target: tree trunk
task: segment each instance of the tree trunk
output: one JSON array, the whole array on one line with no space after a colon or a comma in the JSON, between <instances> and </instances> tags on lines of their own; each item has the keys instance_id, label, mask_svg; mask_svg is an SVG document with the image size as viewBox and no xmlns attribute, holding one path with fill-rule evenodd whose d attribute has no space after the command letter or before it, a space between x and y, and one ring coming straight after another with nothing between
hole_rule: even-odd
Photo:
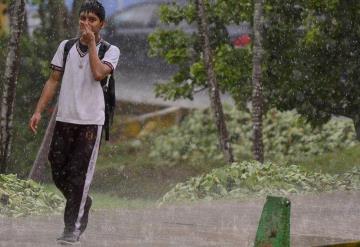
<instances>
[{"instance_id":1,"label":"tree trunk","mask_svg":"<svg viewBox=\"0 0 360 247\"><path fill-rule=\"evenodd\" d=\"M20 60L19 57L19 49L20 37L22 32L25 13L25 4L24 0L12 0L9 5L10 31L10 37L8 45L8 52L6 60L2 93L1 99L0 120L0 158L1 166L0 173L6 173L8 161L10 154L11 148L13 121L13 112L15 101L15 97L17 80Z\"/></svg>"},{"instance_id":2,"label":"tree trunk","mask_svg":"<svg viewBox=\"0 0 360 247\"><path fill-rule=\"evenodd\" d=\"M254 0L254 35L253 58L253 64L252 81L253 85L252 100L252 109L253 131L253 151L254 159L262 163L264 162L264 149L262 132L263 101L261 77L262 71L261 66L263 49L262 48L262 36L263 10L263 0Z\"/></svg>"},{"instance_id":3,"label":"tree trunk","mask_svg":"<svg viewBox=\"0 0 360 247\"><path fill-rule=\"evenodd\" d=\"M356 138L359 142L360 140L360 115L357 115L352 118L353 121L356 134Z\"/></svg>"},{"instance_id":4,"label":"tree trunk","mask_svg":"<svg viewBox=\"0 0 360 247\"><path fill-rule=\"evenodd\" d=\"M65 37L69 36L67 28L68 28L68 22L67 24L68 16L67 10L63 0L59 0L55 1L52 1L47 4L48 12L49 16L50 15L48 19L50 23L49 27L51 27L52 35L51 39L56 41L58 42L62 40Z\"/></svg>"},{"instance_id":5,"label":"tree trunk","mask_svg":"<svg viewBox=\"0 0 360 247\"><path fill-rule=\"evenodd\" d=\"M198 12L199 30L200 35L202 38L202 47L207 76L208 81L209 85L209 94L211 103L211 107L214 115L215 121L217 127L220 147L226 159L226 161L230 163L234 161L232 150L228 135L227 127L225 121L224 116L218 85L217 79L214 71L213 56L212 51L210 46L209 33L208 22L205 10L205 5L203 0L196 0L197 12Z\"/></svg>"},{"instance_id":6,"label":"tree trunk","mask_svg":"<svg viewBox=\"0 0 360 247\"><path fill-rule=\"evenodd\" d=\"M31 179L39 182L44 181L44 177L45 165L48 159L48 155L53 134L56 121L57 110L57 106L56 105L53 112L50 120L40 147L38 151L37 155L29 175L29 179Z\"/></svg>"},{"instance_id":7,"label":"tree trunk","mask_svg":"<svg viewBox=\"0 0 360 247\"><path fill-rule=\"evenodd\" d=\"M24 17L23 24L22 35L28 37L30 36L29 32L28 17L28 12L27 14L26 10L25 8Z\"/></svg>"},{"instance_id":8,"label":"tree trunk","mask_svg":"<svg viewBox=\"0 0 360 247\"><path fill-rule=\"evenodd\" d=\"M81 6L83 2L86 2L83 0L74 0L72 6L71 14L69 16L69 22L68 20L70 31L71 37L75 37L78 33L79 29L79 22L78 24L79 18L79 11Z\"/></svg>"},{"instance_id":9,"label":"tree trunk","mask_svg":"<svg viewBox=\"0 0 360 247\"><path fill-rule=\"evenodd\" d=\"M47 47L54 47L48 50L52 52L58 45L60 41L67 37L70 37L68 26L69 26L68 13L65 5L63 0L58 0L54 1L42 1L39 7L39 15L42 23L43 31L44 32L49 34ZM29 178L38 181L44 181L44 175L45 165L47 161L50 145L52 139L56 118L57 107L55 107L44 136L31 170L29 174Z\"/></svg>"}]
</instances>

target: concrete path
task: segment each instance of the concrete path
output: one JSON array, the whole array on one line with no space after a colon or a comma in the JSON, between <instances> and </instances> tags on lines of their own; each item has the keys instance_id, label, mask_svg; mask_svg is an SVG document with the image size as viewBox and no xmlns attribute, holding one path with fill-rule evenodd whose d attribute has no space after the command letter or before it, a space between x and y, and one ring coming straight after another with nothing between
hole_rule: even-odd
<instances>
[{"instance_id":1,"label":"concrete path","mask_svg":"<svg viewBox=\"0 0 360 247\"><path fill-rule=\"evenodd\" d=\"M150 246L159 247L208 247L212 246L227 247L238 246L243 247L252 246L255 236L258 223L265 200L260 198L246 202L226 201L203 202L185 205L176 205L134 210L126 209L107 211L98 211L92 212L88 228L82 239L81 246L96 247L115 247L119 246L144 247ZM289 197L292 203L291 214L291 246L297 247L304 246L313 246L355 240L360 240L360 192L338 192L330 194ZM60 234L62 227L62 216L52 216L50 217L32 217L15 219L7 218L0 218L0 247L47 247L56 246L54 239Z\"/></svg>"}]
</instances>

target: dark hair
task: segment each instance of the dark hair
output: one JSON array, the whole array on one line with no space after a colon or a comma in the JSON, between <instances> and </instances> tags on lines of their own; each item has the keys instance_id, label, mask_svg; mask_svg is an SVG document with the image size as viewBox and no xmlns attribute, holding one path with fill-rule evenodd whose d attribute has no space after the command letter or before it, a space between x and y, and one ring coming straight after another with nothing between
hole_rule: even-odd
<instances>
[{"instance_id":1,"label":"dark hair","mask_svg":"<svg viewBox=\"0 0 360 247\"><path fill-rule=\"evenodd\" d=\"M95 0L90 0L92 1L87 1L82 4L79 11L79 15L83 12L89 12L93 13L99 17L100 21L103 21L105 18L105 10L103 6L100 2Z\"/></svg>"}]
</instances>

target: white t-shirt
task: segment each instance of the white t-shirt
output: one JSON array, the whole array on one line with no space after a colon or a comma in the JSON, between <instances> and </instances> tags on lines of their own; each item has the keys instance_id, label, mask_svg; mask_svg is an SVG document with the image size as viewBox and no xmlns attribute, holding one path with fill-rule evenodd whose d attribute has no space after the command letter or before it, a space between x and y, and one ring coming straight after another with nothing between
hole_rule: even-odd
<instances>
[{"instance_id":1,"label":"white t-shirt","mask_svg":"<svg viewBox=\"0 0 360 247\"><path fill-rule=\"evenodd\" d=\"M78 41L71 47L66 61L65 70L63 74L58 104L58 110L56 120L58 121L77 124L86 124L103 125L105 120L105 110L104 97L100 82L95 80L91 70L88 51L84 53L80 50ZM120 54L120 50L115 46L111 45L105 54L102 62L107 65L113 70L116 68ZM64 47L67 41L68 40L63 40L60 44L51 62L51 68L55 70L63 71L63 63ZM100 45L100 41L96 46L98 52Z\"/></svg>"}]
</instances>

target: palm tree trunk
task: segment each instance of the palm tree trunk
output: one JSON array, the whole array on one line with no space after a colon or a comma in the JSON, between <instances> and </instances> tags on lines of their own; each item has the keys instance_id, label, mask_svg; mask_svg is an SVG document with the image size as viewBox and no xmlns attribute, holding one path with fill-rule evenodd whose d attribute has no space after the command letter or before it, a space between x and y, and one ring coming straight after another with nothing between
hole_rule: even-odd
<instances>
[{"instance_id":1,"label":"palm tree trunk","mask_svg":"<svg viewBox=\"0 0 360 247\"><path fill-rule=\"evenodd\" d=\"M204 60L209 86L209 93L211 104L211 108L213 112L218 132L220 147L226 159L226 161L230 163L234 161L231 145L229 140L227 128L226 123L224 119L224 115L219 91L217 79L214 71L213 56L212 51L210 46L208 22L205 10L204 0L196 0L197 12L198 13L199 29L200 36L202 37L202 47Z\"/></svg>"},{"instance_id":2,"label":"palm tree trunk","mask_svg":"<svg viewBox=\"0 0 360 247\"><path fill-rule=\"evenodd\" d=\"M264 162L264 150L262 130L263 104L262 84L261 79L262 71L261 66L263 49L262 48L262 36L263 10L263 0L254 0L254 35L253 58L253 66L252 81L253 85L252 100L252 109L253 131L253 151L254 159L262 163Z\"/></svg>"},{"instance_id":3,"label":"palm tree trunk","mask_svg":"<svg viewBox=\"0 0 360 247\"><path fill-rule=\"evenodd\" d=\"M2 93L1 97L0 120L0 160L1 164L0 173L6 173L8 161L10 154L11 148L13 121L13 112L15 101L15 97L18 73L20 60L19 57L19 49L20 37L22 32L25 13L25 4L24 0L12 0L9 5L10 33L10 37L8 45L8 52L6 60Z\"/></svg>"}]
</instances>

